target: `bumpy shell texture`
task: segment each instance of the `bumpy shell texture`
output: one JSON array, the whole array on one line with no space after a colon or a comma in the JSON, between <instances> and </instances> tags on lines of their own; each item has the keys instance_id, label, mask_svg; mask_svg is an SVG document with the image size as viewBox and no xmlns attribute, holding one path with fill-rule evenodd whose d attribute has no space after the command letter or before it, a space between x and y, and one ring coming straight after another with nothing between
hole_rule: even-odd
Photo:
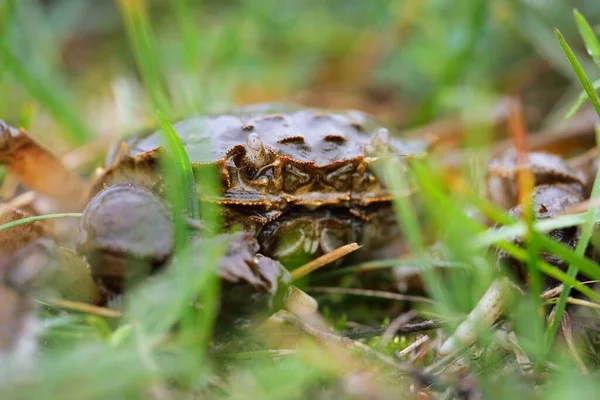
<instances>
[{"instance_id":1,"label":"bumpy shell texture","mask_svg":"<svg viewBox=\"0 0 600 400\"><path fill-rule=\"evenodd\" d=\"M363 113L356 111L326 111L276 106L256 106L237 110L229 114L191 117L174 124L198 176L202 177L202 168L216 168L222 180L223 188L220 197L210 200L225 204L260 205L281 210L290 205L306 205L315 206L345 203L350 205L365 206L374 202L390 201L389 193L368 168L374 157L383 153L404 156L422 154L428 146L425 142L412 141L408 142L392 137L389 131ZM161 134L155 132L132 137L110 153L107 159L108 174L122 167L140 163L158 154L161 144Z\"/></svg>"}]
</instances>

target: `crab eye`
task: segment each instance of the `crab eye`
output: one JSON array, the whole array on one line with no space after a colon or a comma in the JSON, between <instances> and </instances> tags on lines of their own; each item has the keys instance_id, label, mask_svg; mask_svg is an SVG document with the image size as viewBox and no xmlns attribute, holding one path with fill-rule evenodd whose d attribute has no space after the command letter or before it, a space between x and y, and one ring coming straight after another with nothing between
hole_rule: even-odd
<instances>
[{"instance_id":1,"label":"crab eye","mask_svg":"<svg viewBox=\"0 0 600 400\"><path fill-rule=\"evenodd\" d=\"M248 136L247 141L247 146L256 151L260 151L262 146L262 141L260 137L257 133L252 133Z\"/></svg>"},{"instance_id":2,"label":"crab eye","mask_svg":"<svg viewBox=\"0 0 600 400\"><path fill-rule=\"evenodd\" d=\"M389 146L390 142L390 134L388 130L384 128L381 128L376 134L374 138L373 139L374 144L376 144L380 146Z\"/></svg>"},{"instance_id":3,"label":"crab eye","mask_svg":"<svg viewBox=\"0 0 600 400\"><path fill-rule=\"evenodd\" d=\"M246 150L243 162L256 168L260 168L269 164L273 162L274 157L272 153L264 144L261 138L257 133L253 132L254 133L249 134L246 140L245 149Z\"/></svg>"},{"instance_id":4,"label":"crab eye","mask_svg":"<svg viewBox=\"0 0 600 400\"><path fill-rule=\"evenodd\" d=\"M387 152L390 148L390 142L391 140L389 130L382 128L378 131L377 131L367 146L367 154L374 156L378 154Z\"/></svg>"}]
</instances>

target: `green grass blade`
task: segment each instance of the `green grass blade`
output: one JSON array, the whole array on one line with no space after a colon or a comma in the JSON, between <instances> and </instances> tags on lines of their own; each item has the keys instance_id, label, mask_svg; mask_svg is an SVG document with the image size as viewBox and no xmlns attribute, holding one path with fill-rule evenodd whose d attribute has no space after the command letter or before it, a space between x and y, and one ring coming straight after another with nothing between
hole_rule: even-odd
<instances>
[{"instance_id":1,"label":"green grass blade","mask_svg":"<svg viewBox=\"0 0 600 400\"><path fill-rule=\"evenodd\" d=\"M181 317L180 322L181 326L180 333L181 342L191 351L197 352L199 357L203 356L211 337L218 310L220 283L216 270L219 261L227 247L227 243L221 239L210 236L216 229L220 213L215 210L213 204L202 204L203 223L209 228L205 235L204 242L200 252L195 248L186 247L187 241L187 230L177 211L183 209L194 219L199 219L201 214L196 182L188 154L184 147L178 134L161 113L157 111L157 118L159 122L165 150L164 160L168 183L168 194L175 209L176 237L178 253L174 270L178 295L173 302L173 307ZM198 188L206 193L211 193L216 186L213 175L206 171L205 182L200 182ZM195 301L202 304L201 311L188 306Z\"/></svg>"},{"instance_id":2,"label":"green grass blade","mask_svg":"<svg viewBox=\"0 0 600 400\"><path fill-rule=\"evenodd\" d=\"M163 78L161 74L158 49L149 22L146 7L146 0L119 0L118 2L130 42L132 48L145 85L149 93L154 109L160 110L170 117L172 112L169 99Z\"/></svg>"},{"instance_id":3,"label":"green grass blade","mask_svg":"<svg viewBox=\"0 0 600 400\"><path fill-rule=\"evenodd\" d=\"M580 272L591 279L600 280L600 266L586 257L577 255L575 251L565 245L554 240L544 235L537 234L539 241L543 247L564 261L578 266Z\"/></svg>"},{"instance_id":4,"label":"green grass blade","mask_svg":"<svg viewBox=\"0 0 600 400\"><path fill-rule=\"evenodd\" d=\"M566 283L564 288L560 295L558 302L556 306L554 320L547 330L545 340L545 352L548 352L553 342L564 311L566 307L568 297L572 287ZM581 235L575 250L576 255L583 258L593 232L595 222L599 214L599 209L596 207L589 209L586 214L584 224L581 231ZM600 173L597 172L595 178L590 200L600 197ZM578 272L578 263L570 263L567 272L568 277L575 278ZM596 141L600 146L600 126L596 126Z\"/></svg>"},{"instance_id":5,"label":"green grass blade","mask_svg":"<svg viewBox=\"0 0 600 400\"><path fill-rule=\"evenodd\" d=\"M440 293L436 300L443 303L440 311L446 314L451 314L459 310L464 311L478 300L478 296L483 293L492 279L493 272L488 263L475 256L475 250L465 238L476 235L484 231L484 227L472 218L465 214L463 206L458 200L450 196L445 183L434 171L428 163L416 159L411 162L411 169L418 185L417 189L422 203L420 209L425 211L424 217L432 229L441 233L441 240L444 246L448 248L450 252L449 256L454 260L473 265L471 269L461 271L453 270L447 274L445 279L441 280L439 274L434 274L436 287ZM469 290L461 290L465 285L465 279L469 280Z\"/></svg>"},{"instance_id":6,"label":"green grass blade","mask_svg":"<svg viewBox=\"0 0 600 400\"><path fill-rule=\"evenodd\" d=\"M568 274L546 262L539 260L538 267L541 272L552 278L565 284L569 284L575 289L592 300L600 303L600 295L590 288L575 279L570 277ZM526 250L512 243L504 241L500 241L497 246L516 259L522 262L527 262L529 254Z\"/></svg>"},{"instance_id":7,"label":"green grass blade","mask_svg":"<svg viewBox=\"0 0 600 400\"><path fill-rule=\"evenodd\" d=\"M180 336L183 343L190 346L202 355L207 351L213 332L219 309L221 283L217 271L220 260L227 249L229 241L215 237L203 241L202 248L189 248L178 262L182 264L177 268L181 278L185 279L186 284L182 286L185 290L181 295L184 301L181 306L188 306L182 318ZM200 310L189 308L189 304L195 301L202 305ZM199 269L197 259L203 259Z\"/></svg>"},{"instance_id":8,"label":"green grass blade","mask_svg":"<svg viewBox=\"0 0 600 400\"><path fill-rule=\"evenodd\" d=\"M67 218L80 218L82 215L82 213L58 213L56 214L48 214L36 216L28 217L0 225L0 231L8 229L16 226L34 222L39 221L52 219Z\"/></svg>"},{"instance_id":9,"label":"green grass blade","mask_svg":"<svg viewBox=\"0 0 600 400\"><path fill-rule=\"evenodd\" d=\"M600 269L597 264L585 257L576 255L574 251L562 244L540 233L536 230L534 236L541 246L563 260L569 263L576 263L581 272L592 279L600 279ZM488 211L492 208L494 212L485 214L497 223L510 225L499 229L495 232L503 232L504 229L509 234L513 228L518 228L522 233L525 229L522 223L516 223L517 221L506 214L499 212L492 204L485 204ZM581 217L573 215L555 218L560 224L553 225L552 220L547 220L547 225L545 225L546 221L538 221L536 226L541 226L546 229L562 225L570 226L577 225ZM500 244L508 239L512 239L513 235L502 235L498 234L491 243ZM478 235L475 242L478 246L483 244L477 241L481 238L490 238L489 231ZM481 209L485 200L480 200L475 205Z\"/></svg>"},{"instance_id":10,"label":"green grass blade","mask_svg":"<svg viewBox=\"0 0 600 400\"><path fill-rule=\"evenodd\" d=\"M474 242L477 247L485 247L490 246L501 240L513 240L524 236L527 228L523 222L503 226L499 228L492 228L479 235L475 238ZM585 222L585 213L563 215L552 218L536 221L534 225L536 232L549 232L553 230L580 225ZM600 215L594 217L594 222L600 222Z\"/></svg>"},{"instance_id":11,"label":"green grass blade","mask_svg":"<svg viewBox=\"0 0 600 400\"><path fill-rule=\"evenodd\" d=\"M565 119L569 119L573 117L574 115L585 102L589 97L588 97L586 92L582 91L575 102L571 107L567 113ZM592 83L592 86L596 92L600 87L600 80L597 80Z\"/></svg>"},{"instance_id":12,"label":"green grass blade","mask_svg":"<svg viewBox=\"0 0 600 400\"><path fill-rule=\"evenodd\" d=\"M204 88L202 84L202 72L201 41L202 35L194 18L197 13L197 9L201 1L195 1L193 6L191 0L174 0L172 3L173 11L180 31L183 57L187 78L186 83L188 86L185 91L188 94L185 105L195 111L202 109L203 105L202 101L203 99Z\"/></svg>"},{"instance_id":13,"label":"green grass blade","mask_svg":"<svg viewBox=\"0 0 600 400\"><path fill-rule=\"evenodd\" d=\"M594 89L592 85L587 77L586 73L573 52L558 29L555 28L555 34L558 41L577 76L581 83L591 102L600 117L600 98Z\"/></svg>"},{"instance_id":14,"label":"green grass blade","mask_svg":"<svg viewBox=\"0 0 600 400\"><path fill-rule=\"evenodd\" d=\"M434 299L447 304L444 300L446 294L426 256L426 251L421 233L421 229L412 197L405 194L410 192L407 178L408 174L397 172L407 170L408 166L396 158L385 159L384 166L385 176L391 179L386 179L393 194L395 199L393 203L394 210L400 222L404 234L411 248L411 250L420 261L423 268L423 274L426 286Z\"/></svg>"},{"instance_id":15,"label":"green grass blade","mask_svg":"<svg viewBox=\"0 0 600 400\"><path fill-rule=\"evenodd\" d=\"M177 196L181 196L185 210L193 219L200 219L199 207L195 182L190 160L188 154L183 145L179 136L171 124L169 124L161 112L157 112L157 118L161 127L161 134L166 152L173 162L172 167L173 179L174 177L173 185L179 189Z\"/></svg>"},{"instance_id":16,"label":"green grass blade","mask_svg":"<svg viewBox=\"0 0 600 400\"><path fill-rule=\"evenodd\" d=\"M173 4L174 12L181 30L181 34L183 42L184 58L188 69L192 70L199 67L200 63L200 34L194 22L194 12L196 11L191 5L190 0L175 0L171 3ZM198 8L198 4L194 5ZM194 3L201 3L198 1Z\"/></svg>"},{"instance_id":17,"label":"green grass blade","mask_svg":"<svg viewBox=\"0 0 600 400\"><path fill-rule=\"evenodd\" d=\"M586 19L578 10L574 10L574 14L577 25L580 33L585 43L587 52L592 58L596 65L600 68L600 42L598 38L591 27Z\"/></svg>"},{"instance_id":18,"label":"green grass blade","mask_svg":"<svg viewBox=\"0 0 600 400\"><path fill-rule=\"evenodd\" d=\"M572 250L566 246L536 231L534 233L535 238L542 247L568 263L575 263L579 268L580 272L592 279L600 279L600 267L588 258L579 256ZM517 225L517 221L501 210L486 200L470 195L468 199L473 200L473 204L495 223L509 225L505 228L508 232L512 227ZM575 226L580 218L574 216L564 216L564 219L556 219L563 225L567 225L572 226L571 221ZM569 282L573 283L574 279L569 279L567 274L561 272L561 278L557 278L555 272L550 271L553 275L548 275L564 283ZM506 238L494 240L495 244L502 248L501 244L509 243L506 239L511 238L508 234ZM547 274L550 264L541 262L546 266L539 269L543 272ZM477 238L486 237L488 231L479 235ZM545 228L551 227L550 220L548 220L548 224ZM521 230L525 229L522 224L518 224ZM547 221L538 221L538 224L543 224Z\"/></svg>"}]
</instances>

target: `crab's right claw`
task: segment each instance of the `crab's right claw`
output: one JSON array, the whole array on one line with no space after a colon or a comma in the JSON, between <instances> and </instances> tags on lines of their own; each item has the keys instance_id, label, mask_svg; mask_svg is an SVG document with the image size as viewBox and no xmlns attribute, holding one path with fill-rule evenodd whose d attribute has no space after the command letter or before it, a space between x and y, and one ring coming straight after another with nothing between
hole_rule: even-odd
<instances>
[{"instance_id":1,"label":"crab's right claw","mask_svg":"<svg viewBox=\"0 0 600 400\"><path fill-rule=\"evenodd\" d=\"M65 210L76 210L81 208L89 190L81 180L78 175L64 167L60 161L23 131L10 126L0 120L0 164L4 164L6 169L32 190L36 192L49 197L57 202L60 209Z\"/></svg>"}]
</instances>

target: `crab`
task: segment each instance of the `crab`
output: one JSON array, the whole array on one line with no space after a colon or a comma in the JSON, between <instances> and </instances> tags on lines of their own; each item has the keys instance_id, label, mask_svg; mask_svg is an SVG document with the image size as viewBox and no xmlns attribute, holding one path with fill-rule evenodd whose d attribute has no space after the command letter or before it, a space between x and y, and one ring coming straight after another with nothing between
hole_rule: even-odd
<instances>
[{"instance_id":1,"label":"crab","mask_svg":"<svg viewBox=\"0 0 600 400\"><path fill-rule=\"evenodd\" d=\"M250 302L272 308L271 299L289 286L289 273L285 267L292 268L347 243L358 242L364 252L379 248L399 233L391 206L392 196L376 172L380 154L402 156L426 154L429 144L425 141L406 141L393 136L389 130L360 111L332 111L272 105L261 105L236 110L230 113L210 116L193 116L174 123L174 127L190 159L195 181L201 181L210 174L216 174L220 190L215 194L197 192L199 202L220 205L223 240L230 240L229 248L219 264L218 274L227 287L221 304L241 304L246 297L236 294L235 287L250 288L249 292L262 294L264 299ZM131 266L141 266L144 273L160 269L171 259L174 251L173 213L180 212L165 201L166 181L160 161L164 150L161 132L149 130L122 140L108 152L104 167L99 169L92 183L83 182L22 130L0 123L0 161L29 188L54 199L61 208L75 210L84 208L73 250L90 265L91 274L105 300L110 294L121 292L127 279L140 273ZM202 224L191 220L190 224L201 237Z\"/></svg>"},{"instance_id":2,"label":"crab","mask_svg":"<svg viewBox=\"0 0 600 400\"><path fill-rule=\"evenodd\" d=\"M216 269L223 285L220 320L240 319L259 310L271 312L294 296L316 308L311 298L291 286L288 270L347 243L358 242L366 254L384 246L400 234L391 205L392 195L377 172L382 156L425 155L430 147L427 141L407 141L399 139L379 123L359 111L333 111L262 105L237 110L227 114L190 117L175 123L174 127L190 159L195 180L201 182L211 173L219 179L218 193L197 192L199 202L218 205L223 223L220 238L229 244ZM123 292L127 281L163 269L174 254L173 214L178 212L166 200L165 192L168 185L160 163L164 151L161 132L148 130L125 139L113 147L91 183L83 182L24 132L1 123L0 159L11 173L32 189L54 199L61 208L83 210L72 250L54 246L37 226L25 229L21 237L32 243L9 243L13 263L35 264L30 257L51 254L55 264L77 265L77 273L68 272L75 286L87 288L76 293L76 299L102 304L112 294ZM581 202L589 193L589 183L581 172L569 167L561 158L544 153L529 153L529 162L537 184L533 193L536 219L552 217ZM490 327L503 312L510 284L504 277L494 282L470 315L440 350L443 355L474 342L478 326ZM522 214L517 198L515 152L509 152L490 164L488 180L489 198L517 218ZM576 227L552 231L551 236L573 247L579 238ZM187 219L193 234L190 242L192 246L202 242L202 222ZM7 220L22 218L20 211L13 210ZM564 268L560 260L544 255L549 262ZM500 252L499 261L517 263ZM50 274L45 280L58 280Z\"/></svg>"},{"instance_id":3,"label":"crab","mask_svg":"<svg viewBox=\"0 0 600 400\"><path fill-rule=\"evenodd\" d=\"M591 190L590 178L582 171L573 167L556 155L540 152L532 152L527 154L529 168L533 176L535 184L531 194L534 219L541 220L554 217L570 211L588 197ZM440 354L447 355L474 343L478 333L490 328L505 311L511 292L520 291L515 282L526 282L526 267L503 250L498 250L495 255L499 267L508 264L510 272L515 272L517 279L497 278L465 320L445 342L440 349ZM503 155L491 161L488 167L488 198L496 205L508 210L509 215L517 219L523 217L523 206L518 203L518 187L516 177L518 169L516 150L510 149ZM572 226L547 232L550 237L573 249L575 248L579 240L580 231L578 227ZM541 258L548 263L566 271L568 265L556 255L542 251ZM557 280L546 278L545 287L556 286ZM593 258L594 250L592 244L585 253ZM516 238L515 243L521 245L521 241Z\"/></svg>"}]
</instances>

